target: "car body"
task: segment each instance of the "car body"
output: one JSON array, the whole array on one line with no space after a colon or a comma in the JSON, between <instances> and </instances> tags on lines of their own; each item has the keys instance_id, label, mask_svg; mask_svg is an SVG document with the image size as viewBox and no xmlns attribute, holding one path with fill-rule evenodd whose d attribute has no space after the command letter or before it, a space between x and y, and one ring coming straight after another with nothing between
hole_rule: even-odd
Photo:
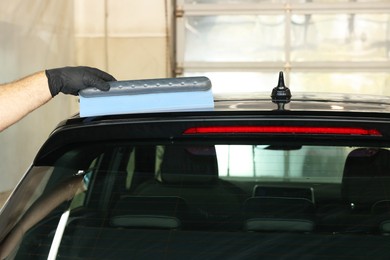
<instances>
[{"instance_id":1,"label":"car body","mask_svg":"<svg viewBox=\"0 0 390 260\"><path fill-rule=\"evenodd\" d=\"M231 96L215 97L214 111L161 112L113 115L80 118L76 116L59 124L39 151L32 165L6 203L0 215L1 257L8 259L263 259L390 259L390 107L390 99L385 97L349 95L297 93L271 97L269 93L236 94Z\"/></svg>"}]
</instances>

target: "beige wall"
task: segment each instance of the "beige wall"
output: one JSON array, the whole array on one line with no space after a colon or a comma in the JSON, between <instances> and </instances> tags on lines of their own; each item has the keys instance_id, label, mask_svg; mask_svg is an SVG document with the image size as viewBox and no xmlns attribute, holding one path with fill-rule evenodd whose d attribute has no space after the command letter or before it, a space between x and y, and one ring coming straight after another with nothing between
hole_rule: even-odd
<instances>
[{"instance_id":1,"label":"beige wall","mask_svg":"<svg viewBox=\"0 0 390 260\"><path fill-rule=\"evenodd\" d=\"M0 39L11 36L15 38L12 42L0 42L0 54L9 60L0 59L0 83L9 81L41 69L69 65L84 65L96 67L108 71L119 80L146 78L164 77L169 75L169 63L167 43L166 7L171 0L144 0L140 1L128 0L58 0L35 0L27 6L24 1L5 0L0 3ZM13 188L27 169L39 149L57 123L78 111L77 98L60 94L47 104L29 115L23 120L0 134L0 192L9 190ZM31 41L27 41L21 36L16 37L13 29L4 34L5 30L1 25L6 18L5 24L19 23L18 27L21 31L30 32L30 38L37 40L44 39L49 42L45 45L36 44L30 47ZM5 49L9 46L15 46L18 48ZM25 18L31 16L30 20Z\"/></svg>"},{"instance_id":2,"label":"beige wall","mask_svg":"<svg viewBox=\"0 0 390 260\"><path fill-rule=\"evenodd\" d=\"M111 73L119 80L138 79L142 78L165 77L168 73L168 67L166 37L167 26L166 23L166 2L171 2L164 0L145 0L141 1L127 0L83 0L79 1L75 1L75 14L76 56L77 64L82 64L96 66L105 70Z\"/></svg>"}]
</instances>

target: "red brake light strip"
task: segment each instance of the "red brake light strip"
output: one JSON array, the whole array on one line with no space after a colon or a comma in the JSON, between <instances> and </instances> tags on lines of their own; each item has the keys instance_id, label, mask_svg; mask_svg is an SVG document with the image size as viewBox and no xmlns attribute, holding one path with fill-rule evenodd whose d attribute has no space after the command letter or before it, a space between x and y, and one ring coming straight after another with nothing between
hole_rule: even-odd
<instances>
[{"instance_id":1,"label":"red brake light strip","mask_svg":"<svg viewBox=\"0 0 390 260\"><path fill-rule=\"evenodd\" d=\"M233 133L261 133L292 134L312 134L335 135L353 135L376 136L383 136L377 129L368 129L356 127L318 127L296 126L204 126L200 127L194 127L186 129L183 134L210 134L227 133L225 134Z\"/></svg>"}]
</instances>

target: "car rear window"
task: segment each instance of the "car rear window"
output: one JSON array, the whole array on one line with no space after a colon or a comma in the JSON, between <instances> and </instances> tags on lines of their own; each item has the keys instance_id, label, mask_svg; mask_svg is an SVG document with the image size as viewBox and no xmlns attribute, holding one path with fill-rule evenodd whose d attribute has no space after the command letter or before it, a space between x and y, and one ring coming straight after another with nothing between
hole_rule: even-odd
<instances>
[{"instance_id":1,"label":"car rear window","mask_svg":"<svg viewBox=\"0 0 390 260\"><path fill-rule=\"evenodd\" d=\"M237 144L205 142L154 143L150 142L88 144L64 148L53 154L51 164L32 167L3 211L0 226L8 235L4 237L1 246L2 257L46 259L51 255L59 259L92 258L97 259L162 258L264 258L325 256L330 257L389 257L390 221L390 149L382 147L363 147L315 145L247 143Z\"/></svg>"}]
</instances>

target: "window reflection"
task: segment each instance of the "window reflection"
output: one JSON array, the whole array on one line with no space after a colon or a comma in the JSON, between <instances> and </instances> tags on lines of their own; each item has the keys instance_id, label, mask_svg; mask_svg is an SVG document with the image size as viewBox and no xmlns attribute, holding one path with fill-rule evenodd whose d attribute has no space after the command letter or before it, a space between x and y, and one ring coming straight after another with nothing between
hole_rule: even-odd
<instances>
[{"instance_id":1,"label":"window reflection","mask_svg":"<svg viewBox=\"0 0 390 260\"><path fill-rule=\"evenodd\" d=\"M307 146L285 147L278 147L270 145L216 145L216 150L218 158L219 175L226 177L260 177L264 180L280 179L302 181L315 179L320 182L341 182L344 165L347 154L354 148L348 147L315 147Z\"/></svg>"},{"instance_id":2,"label":"window reflection","mask_svg":"<svg viewBox=\"0 0 390 260\"><path fill-rule=\"evenodd\" d=\"M184 38L179 39L178 72L180 76L206 75L212 80L214 93L235 92L270 91L275 85L275 75L281 70L285 71L286 84L294 91L390 95L390 78L388 74L390 55L390 14L386 11L390 6L390 0L186 0L181 0L185 5L179 8L193 8L198 13L184 12L179 28ZM237 4L241 4L236 13L223 12ZM253 11L254 6L259 9ZM377 7L384 6L383 10Z\"/></svg>"},{"instance_id":3,"label":"window reflection","mask_svg":"<svg viewBox=\"0 0 390 260\"><path fill-rule=\"evenodd\" d=\"M190 17L186 19L186 28L185 61L280 61L283 59L285 38L284 26L284 16L240 16L210 16Z\"/></svg>"},{"instance_id":4,"label":"window reflection","mask_svg":"<svg viewBox=\"0 0 390 260\"><path fill-rule=\"evenodd\" d=\"M390 22L390 15L386 14L374 14L370 15L358 14L339 14L335 15L292 15L291 40L292 49L291 56L293 61L316 61L320 60L327 61L385 61L389 60L389 54L390 38L389 34Z\"/></svg>"}]
</instances>

